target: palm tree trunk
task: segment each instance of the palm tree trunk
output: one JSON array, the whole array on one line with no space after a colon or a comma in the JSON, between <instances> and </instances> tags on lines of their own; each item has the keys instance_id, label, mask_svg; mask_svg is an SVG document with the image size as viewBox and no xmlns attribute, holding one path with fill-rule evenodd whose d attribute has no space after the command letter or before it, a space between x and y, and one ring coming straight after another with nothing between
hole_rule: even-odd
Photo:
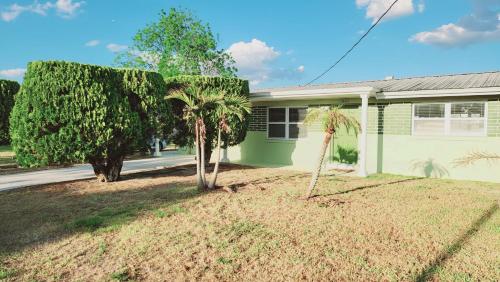
<instances>
[{"instance_id":1,"label":"palm tree trunk","mask_svg":"<svg viewBox=\"0 0 500 282\"><path fill-rule=\"evenodd\" d=\"M217 144L216 153L216 157L214 169L212 173L210 181L208 185L209 190L210 189L214 189L215 187L216 182L218 173L220 160L221 142L221 129L219 126L218 131Z\"/></svg>"},{"instance_id":2,"label":"palm tree trunk","mask_svg":"<svg viewBox=\"0 0 500 282\"><path fill-rule=\"evenodd\" d=\"M196 159L197 179L197 186L199 190L203 190L204 188L204 184L201 175L201 168L200 163L202 158L200 158L200 137L199 126L198 122L196 122L195 127L195 139L196 155Z\"/></svg>"},{"instance_id":3,"label":"palm tree trunk","mask_svg":"<svg viewBox=\"0 0 500 282\"><path fill-rule=\"evenodd\" d=\"M203 184L203 189L207 188L206 187L206 171L205 152L205 141L206 143L205 127L204 123L201 119L200 124L200 149L201 147L200 162L201 177Z\"/></svg>"},{"instance_id":4,"label":"palm tree trunk","mask_svg":"<svg viewBox=\"0 0 500 282\"><path fill-rule=\"evenodd\" d=\"M322 165L324 158L326 152L333 135L333 131L332 130L328 130L324 138L323 144L321 148L320 153L315 170L313 172L310 184L305 195L306 199L310 198L315 187L317 183L321 170Z\"/></svg>"}]
</instances>

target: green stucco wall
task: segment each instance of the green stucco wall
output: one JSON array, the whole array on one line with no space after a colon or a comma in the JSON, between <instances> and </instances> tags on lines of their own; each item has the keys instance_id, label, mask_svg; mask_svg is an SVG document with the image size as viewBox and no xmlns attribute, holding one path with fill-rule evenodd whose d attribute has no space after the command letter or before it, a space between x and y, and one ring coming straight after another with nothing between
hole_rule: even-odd
<instances>
[{"instance_id":1,"label":"green stucco wall","mask_svg":"<svg viewBox=\"0 0 500 282\"><path fill-rule=\"evenodd\" d=\"M470 152L481 151L500 154L500 98L488 100L488 137L424 137L411 135L412 109L412 101L400 101L389 103L382 103L370 100L368 127L368 151L367 156L369 173L388 173L429 177L478 180L500 182L500 163L479 162L467 167L456 167L454 161ZM296 140L271 140L267 138L267 133L260 123L258 130L249 131L246 139L242 144L228 149L228 158L232 162L263 166L288 167L306 170L310 169L314 166L324 136L319 125L314 125L309 128L307 138ZM356 163L357 153L357 137L340 130L333 140L327 153L326 160L330 162ZM340 104L340 102L321 100L311 100L309 101L295 101L264 103L259 103L253 106L259 107L260 120L266 118L261 115L267 113L264 109L270 106L308 106L334 104ZM360 114L359 105L354 101L342 101L346 113L356 116Z\"/></svg>"}]
</instances>

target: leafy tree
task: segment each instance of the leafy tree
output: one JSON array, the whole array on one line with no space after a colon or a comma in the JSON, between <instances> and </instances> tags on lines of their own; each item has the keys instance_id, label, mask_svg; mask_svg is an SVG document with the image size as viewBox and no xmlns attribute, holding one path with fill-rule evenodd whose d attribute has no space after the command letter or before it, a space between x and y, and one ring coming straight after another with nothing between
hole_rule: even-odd
<instances>
[{"instance_id":1,"label":"leafy tree","mask_svg":"<svg viewBox=\"0 0 500 282\"><path fill-rule=\"evenodd\" d=\"M11 111L14 104L14 98L15 94L19 91L20 86L18 82L6 80L0 80L0 145L10 144L9 131L9 116Z\"/></svg>"},{"instance_id":2,"label":"leafy tree","mask_svg":"<svg viewBox=\"0 0 500 282\"><path fill-rule=\"evenodd\" d=\"M248 97L232 94L228 95L224 95L224 99L220 102L216 104L216 107L213 112L215 116L216 120L214 120L218 123L217 134L217 139L215 164L210 181L208 185L208 189L214 189L215 187L218 174L220 159L220 153L222 140L221 139L222 132L229 133L232 129L227 119L228 116L232 116L236 117L240 120L243 120L247 114L251 113L251 105L250 101Z\"/></svg>"},{"instance_id":3,"label":"leafy tree","mask_svg":"<svg viewBox=\"0 0 500 282\"><path fill-rule=\"evenodd\" d=\"M217 42L208 24L204 24L187 10L171 8L168 14L162 10L157 21L148 25L143 29L139 30L133 39L133 47L118 55L115 61L122 66L158 71L165 77L180 75L207 75L229 77L234 77L236 72L234 61L228 52L217 48Z\"/></svg>"},{"instance_id":4,"label":"leafy tree","mask_svg":"<svg viewBox=\"0 0 500 282\"><path fill-rule=\"evenodd\" d=\"M309 111L304 121L305 124L311 124L317 121L321 122L325 131L325 135L316 166L313 172L310 184L305 195L306 199L310 198L315 187L320 174L322 165L326 151L332 138L338 129L342 127L345 127L347 131L353 130L357 134L360 129L360 124L355 118L344 114L339 107L332 107L326 108L315 108Z\"/></svg>"},{"instance_id":5,"label":"leafy tree","mask_svg":"<svg viewBox=\"0 0 500 282\"><path fill-rule=\"evenodd\" d=\"M248 81L235 78L214 77L190 75L167 78L166 81L168 91L184 88L191 86L199 88L208 93L212 92L223 93L226 95L237 95L241 97L249 98L249 90ZM184 102L174 99L172 102L172 109L174 116L174 134L170 136L171 140L177 145L183 147L194 147L193 131L182 117L184 109ZM249 113L243 113L241 120L238 116L231 114L227 115L226 119L232 131L222 133L222 147L234 146L244 141L249 124ZM206 140L204 149L205 162L208 163L213 149L217 143L217 130L219 126L219 117L213 115L205 118Z\"/></svg>"},{"instance_id":6,"label":"leafy tree","mask_svg":"<svg viewBox=\"0 0 500 282\"><path fill-rule=\"evenodd\" d=\"M163 98L166 91L166 86L162 76L156 73L129 69L122 70L104 67L74 63L49 61L51 62L33 62L29 64L22 87L16 98L10 121L12 143L18 163L22 166L28 167L89 162L99 180L105 182L119 180L124 157L135 150L145 148L146 142L153 134L170 130L172 120L170 106Z\"/></svg>"}]
</instances>

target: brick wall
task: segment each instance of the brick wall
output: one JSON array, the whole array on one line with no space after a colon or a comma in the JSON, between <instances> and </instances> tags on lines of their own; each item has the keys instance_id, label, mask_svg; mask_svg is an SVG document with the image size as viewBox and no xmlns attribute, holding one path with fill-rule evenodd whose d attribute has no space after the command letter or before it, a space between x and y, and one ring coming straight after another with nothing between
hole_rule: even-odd
<instances>
[{"instance_id":1,"label":"brick wall","mask_svg":"<svg viewBox=\"0 0 500 282\"><path fill-rule=\"evenodd\" d=\"M411 135L412 121L412 103L395 103L393 104L377 104L369 105L368 118L368 133L373 134L409 135Z\"/></svg>"},{"instance_id":2,"label":"brick wall","mask_svg":"<svg viewBox=\"0 0 500 282\"><path fill-rule=\"evenodd\" d=\"M500 137L500 100L494 100L488 102L488 136L493 137Z\"/></svg>"},{"instance_id":3,"label":"brick wall","mask_svg":"<svg viewBox=\"0 0 500 282\"><path fill-rule=\"evenodd\" d=\"M267 124L266 126L267 118L267 107L263 106L254 106L256 107L252 107L252 112L250 118L249 132L250 131L266 131L267 129Z\"/></svg>"},{"instance_id":4,"label":"brick wall","mask_svg":"<svg viewBox=\"0 0 500 282\"><path fill-rule=\"evenodd\" d=\"M368 112L368 134L374 134L407 135L411 135L412 125L412 103L408 102L397 102L399 103L375 104L370 104ZM493 137L500 137L500 99L488 101L488 136ZM250 131L267 131L267 107L263 106L256 106L252 108L252 114L250 120ZM360 113L360 105L344 105L343 109L347 114L359 117ZM319 122L312 125L307 129L310 131L321 131L322 128ZM309 105L309 107L314 107L319 105Z\"/></svg>"}]
</instances>

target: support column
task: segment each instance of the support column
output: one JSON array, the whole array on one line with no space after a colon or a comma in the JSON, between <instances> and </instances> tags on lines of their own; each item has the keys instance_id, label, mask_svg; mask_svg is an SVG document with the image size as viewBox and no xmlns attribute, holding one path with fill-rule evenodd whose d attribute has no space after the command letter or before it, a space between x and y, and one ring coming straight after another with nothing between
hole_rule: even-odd
<instances>
[{"instance_id":1,"label":"support column","mask_svg":"<svg viewBox=\"0 0 500 282\"><path fill-rule=\"evenodd\" d=\"M155 149L154 156L157 157L163 156L162 155L160 151L160 140L159 138L155 138Z\"/></svg>"},{"instance_id":2,"label":"support column","mask_svg":"<svg viewBox=\"0 0 500 282\"><path fill-rule=\"evenodd\" d=\"M359 95L361 98L361 132L359 137L358 148L359 153L358 172L358 176L363 177L368 177L367 168L367 138L368 116L368 105L369 93Z\"/></svg>"}]
</instances>

